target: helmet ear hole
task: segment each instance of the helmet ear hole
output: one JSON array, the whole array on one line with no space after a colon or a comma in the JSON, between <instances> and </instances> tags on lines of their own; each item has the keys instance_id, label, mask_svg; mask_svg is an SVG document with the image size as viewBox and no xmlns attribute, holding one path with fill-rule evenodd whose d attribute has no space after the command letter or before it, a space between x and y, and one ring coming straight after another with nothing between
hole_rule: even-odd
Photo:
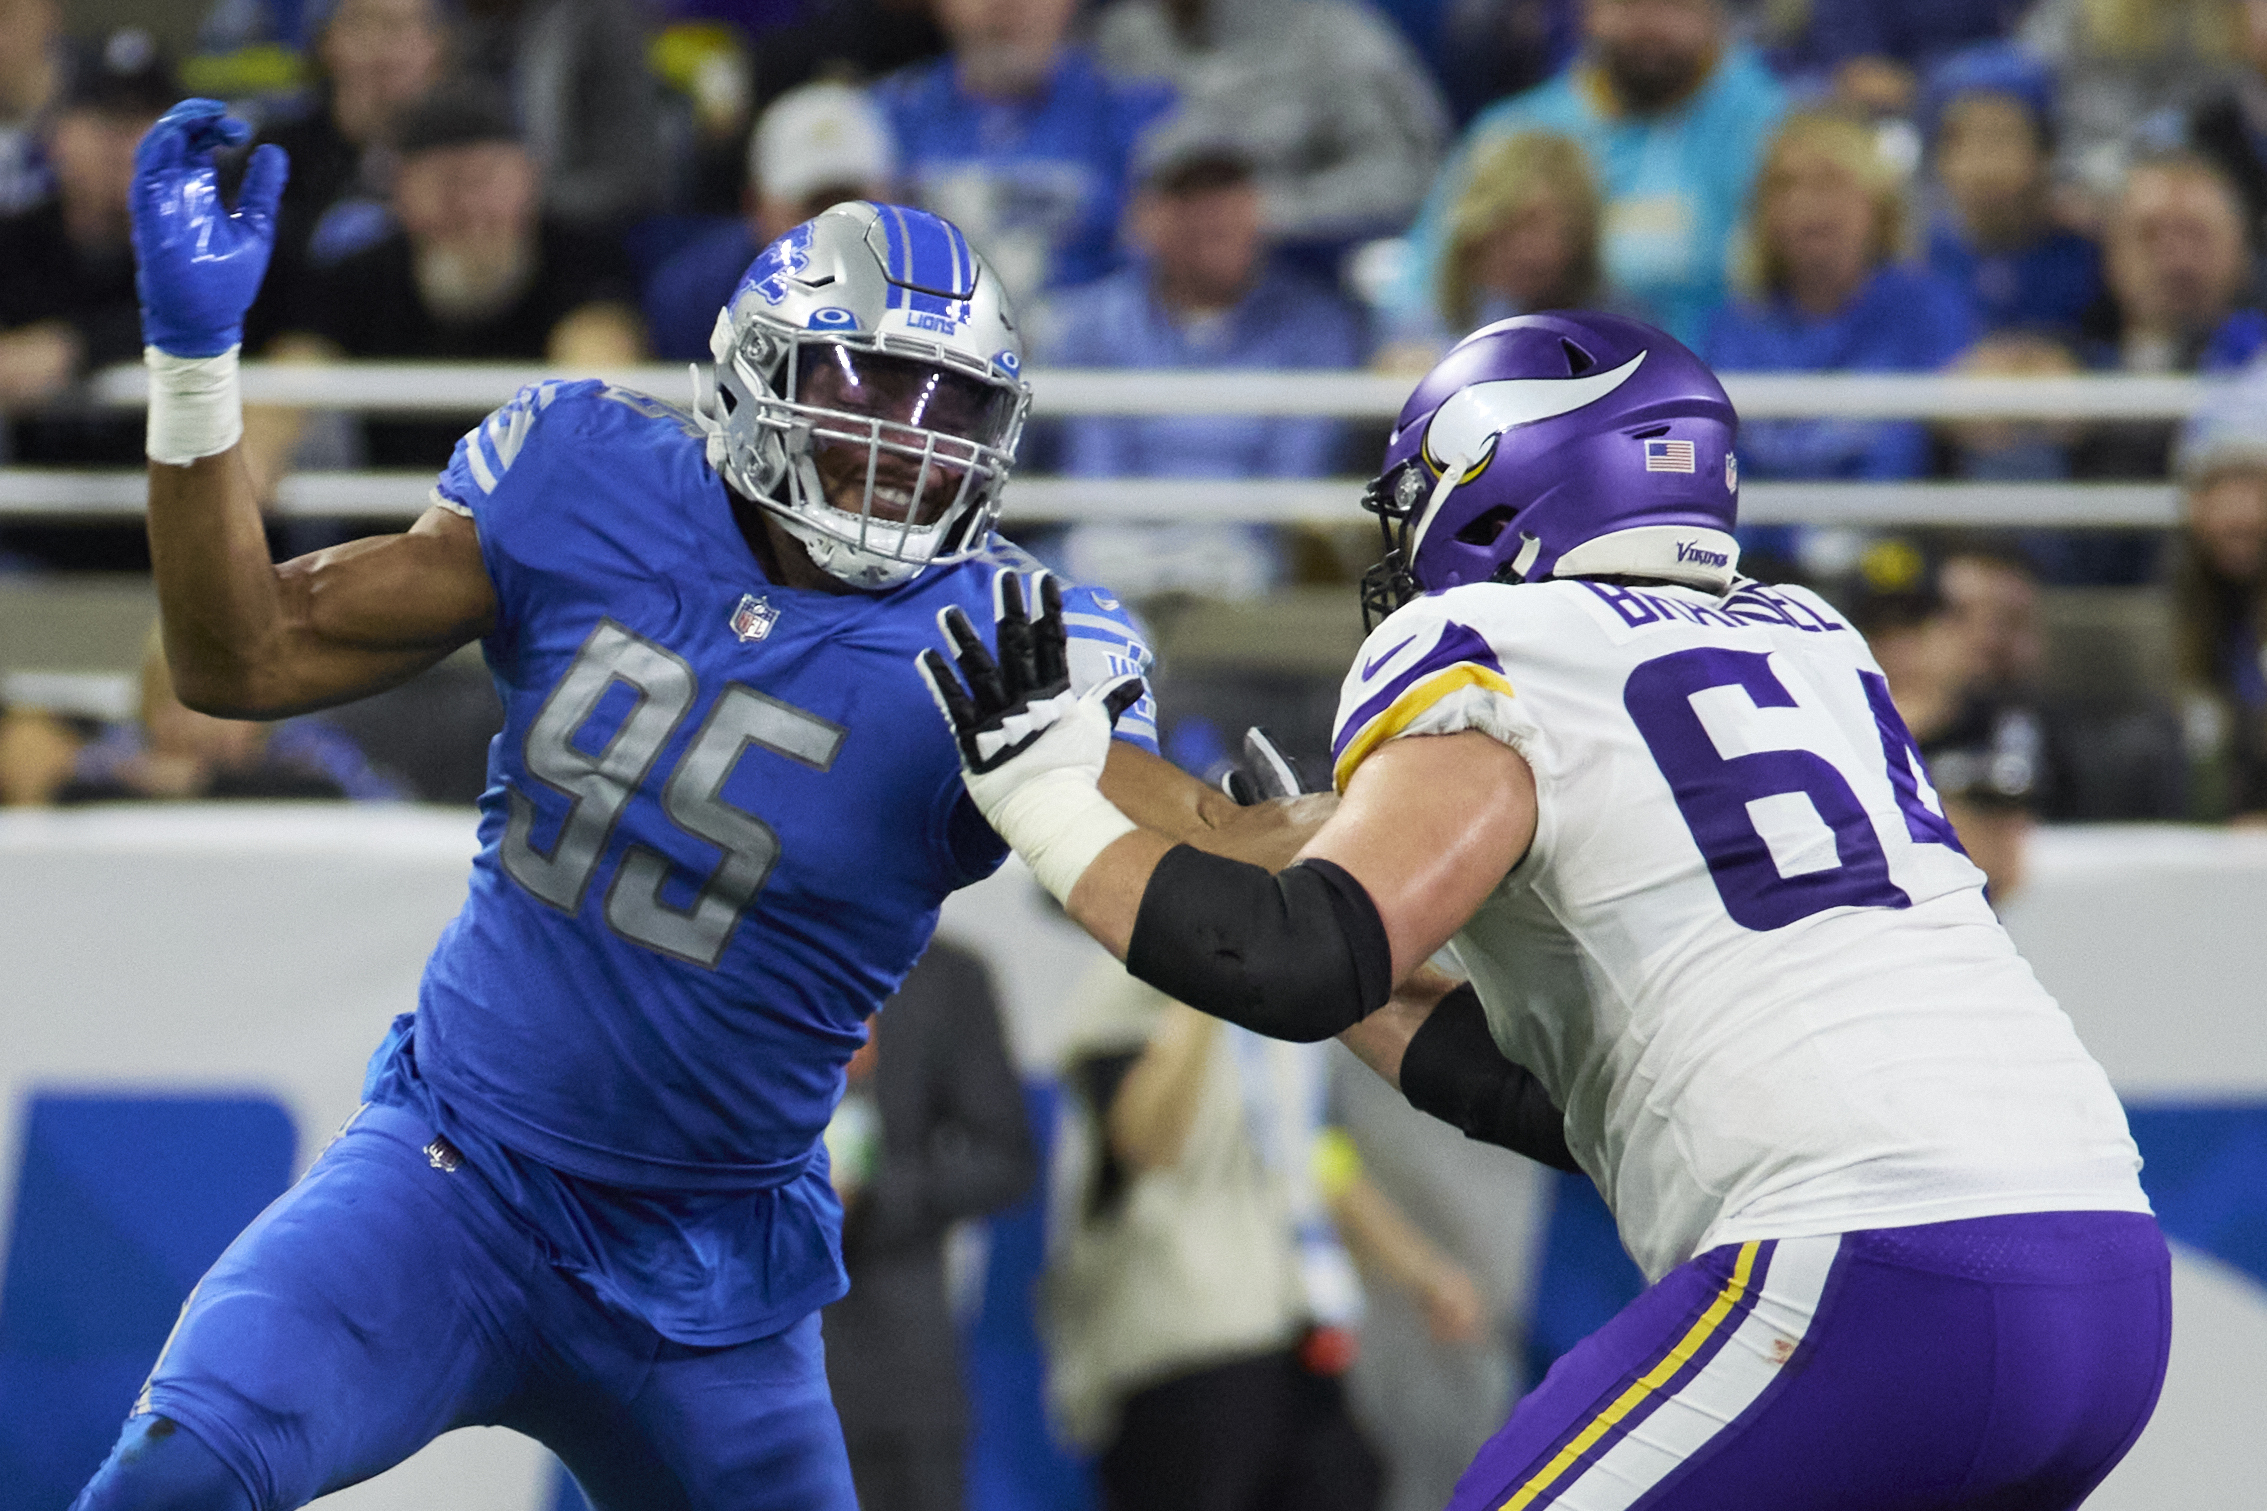
<instances>
[{"instance_id":1,"label":"helmet ear hole","mask_svg":"<svg viewBox=\"0 0 2267 1511\"><path fill-rule=\"evenodd\" d=\"M1498 505L1477 516L1456 532L1454 538L1460 543L1484 549L1492 547L1511 522L1516 511L1508 505Z\"/></svg>"},{"instance_id":2,"label":"helmet ear hole","mask_svg":"<svg viewBox=\"0 0 2267 1511\"><path fill-rule=\"evenodd\" d=\"M1596 359L1587 351L1569 338L1561 337L1560 342L1568 363L1570 376L1579 377L1591 372L1597 365Z\"/></svg>"}]
</instances>

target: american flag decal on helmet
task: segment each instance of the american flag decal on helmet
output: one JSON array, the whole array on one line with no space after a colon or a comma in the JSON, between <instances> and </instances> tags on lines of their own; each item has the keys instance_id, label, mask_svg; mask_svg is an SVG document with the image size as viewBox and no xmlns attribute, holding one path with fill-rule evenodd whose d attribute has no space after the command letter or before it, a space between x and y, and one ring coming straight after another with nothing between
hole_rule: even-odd
<instances>
[{"instance_id":1,"label":"american flag decal on helmet","mask_svg":"<svg viewBox=\"0 0 2267 1511\"><path fill-rule=\"evenodd\" d=\"M1645 471L1691 474L1696 472L1695 443L1689 440L1667 439L1649 439L1645 441Z\"/></svg>"}]
</instances>

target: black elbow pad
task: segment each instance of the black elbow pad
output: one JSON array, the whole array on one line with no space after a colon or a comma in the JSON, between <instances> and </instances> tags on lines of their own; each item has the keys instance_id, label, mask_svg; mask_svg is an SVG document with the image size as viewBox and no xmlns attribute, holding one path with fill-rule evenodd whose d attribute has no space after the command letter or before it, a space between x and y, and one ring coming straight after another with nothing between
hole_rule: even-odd
<instances>
[{"instance_id":1,"label":"black elbow pad","mask_svg":"<svg viewBox=\"0 0 2267 1511\"><path fill-rule=\"evenodd\" d=\"M1307 1043L1332 1037L1386 1003L1392 988L1390 944L1378 912L1362 885L1336 864L1310 858L1277 873L1183 845L1162 856L1144 892L1125 961L1131 974L1192 1007L1271 1038Z\"/></svg>"},{"instance_id":2,"label":"black elbow pad","mask_svg":"<svg viewBox=\"0 0 2267 1511\"><path fill-rule=\"evenodd\" d=\"M1507 1059L1495 1043L1476 990L1468 982L1442 997L1405 1049L1400 1071L1400 1086L1411 1105L1462 1130L1468 1138L1496 1144L1558 1169L1582 1173L1566 1143L1563 1114L1530 1071Z\"/></svg>"}]
</instances>

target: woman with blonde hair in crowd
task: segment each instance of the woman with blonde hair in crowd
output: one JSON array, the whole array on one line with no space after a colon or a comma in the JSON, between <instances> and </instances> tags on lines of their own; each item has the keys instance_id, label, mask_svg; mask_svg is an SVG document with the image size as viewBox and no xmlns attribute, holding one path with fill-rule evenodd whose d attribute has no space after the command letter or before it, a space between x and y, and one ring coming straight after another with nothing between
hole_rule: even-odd
<instances>
[{"instance_id":1,"label":"woman with blonde hair in crowd","mask_svg":"<svg viewBox=\"0 0 2267 1511\"><path fill-rule=\"evenodd\" d=\"M1445 249L1430 304L1404 321L1376 361L1382 369L1422 371L1461 336L1499 319L1547 309L1612 306L1603 289L1599 246L1601 199L1587 156L1575 140L1552 132L1519 132L1483 149L1464 190L1449 214Z\"/></svg>"},{"instance_id":2,"label":"woman with blonde hair in crowd","mask_svg":"<svg viewBox=\"0 0 2267 1511\"><path fill-rule=\"evenodd\" d=\"M1877 148L1872 127L1838 114L1814 110L1788 117L1766 150L1756 186L1742 280L1752 292L1715 313L1701 353L1717 370L1923 372L1944 368L1968 346L1974 334L1974 313L1959 287L1909 260L1908 210L1904 178ZM1918 423L1809 419L1743 423L1737 453L1742 474L1772 478L1894 480L1919 476L1929 468L1928 433ZM1750 551L1787 554L1803 542L1794 536L1767 540L1759 531Z\"/></svg>"}]
</instances>

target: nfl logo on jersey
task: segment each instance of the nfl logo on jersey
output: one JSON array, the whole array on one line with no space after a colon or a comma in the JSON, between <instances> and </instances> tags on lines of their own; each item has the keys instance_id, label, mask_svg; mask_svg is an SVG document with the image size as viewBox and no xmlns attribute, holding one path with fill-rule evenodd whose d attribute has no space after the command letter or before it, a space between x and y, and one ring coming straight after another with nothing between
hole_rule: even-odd
<instances>
[{"instance_id":1,"label":"nfl logo on jersey","mask_svg":"<svg viewBox=\"0 0 2267 1511\"><path fill-rule=\"evenodd\" d=\"M730 619L730 627L742 643L762 640L769 634L780 618L780 610L770 604L767 600L748 593L742 599Z\"/></svg>"},{"instance_id":2,"label":"nfl logo on jersey","mask_svg":"<svg viewBox=\"0 0 2267 1511\"><path fill-rule=\"evenodd\" d=\"M1645 450L1645 470L1649 472L1667 472L1691 474L1696 471L1695 443L1688 440L1666 439L1649 439L1644 442Z\"/></svg>"}]
</instances>

